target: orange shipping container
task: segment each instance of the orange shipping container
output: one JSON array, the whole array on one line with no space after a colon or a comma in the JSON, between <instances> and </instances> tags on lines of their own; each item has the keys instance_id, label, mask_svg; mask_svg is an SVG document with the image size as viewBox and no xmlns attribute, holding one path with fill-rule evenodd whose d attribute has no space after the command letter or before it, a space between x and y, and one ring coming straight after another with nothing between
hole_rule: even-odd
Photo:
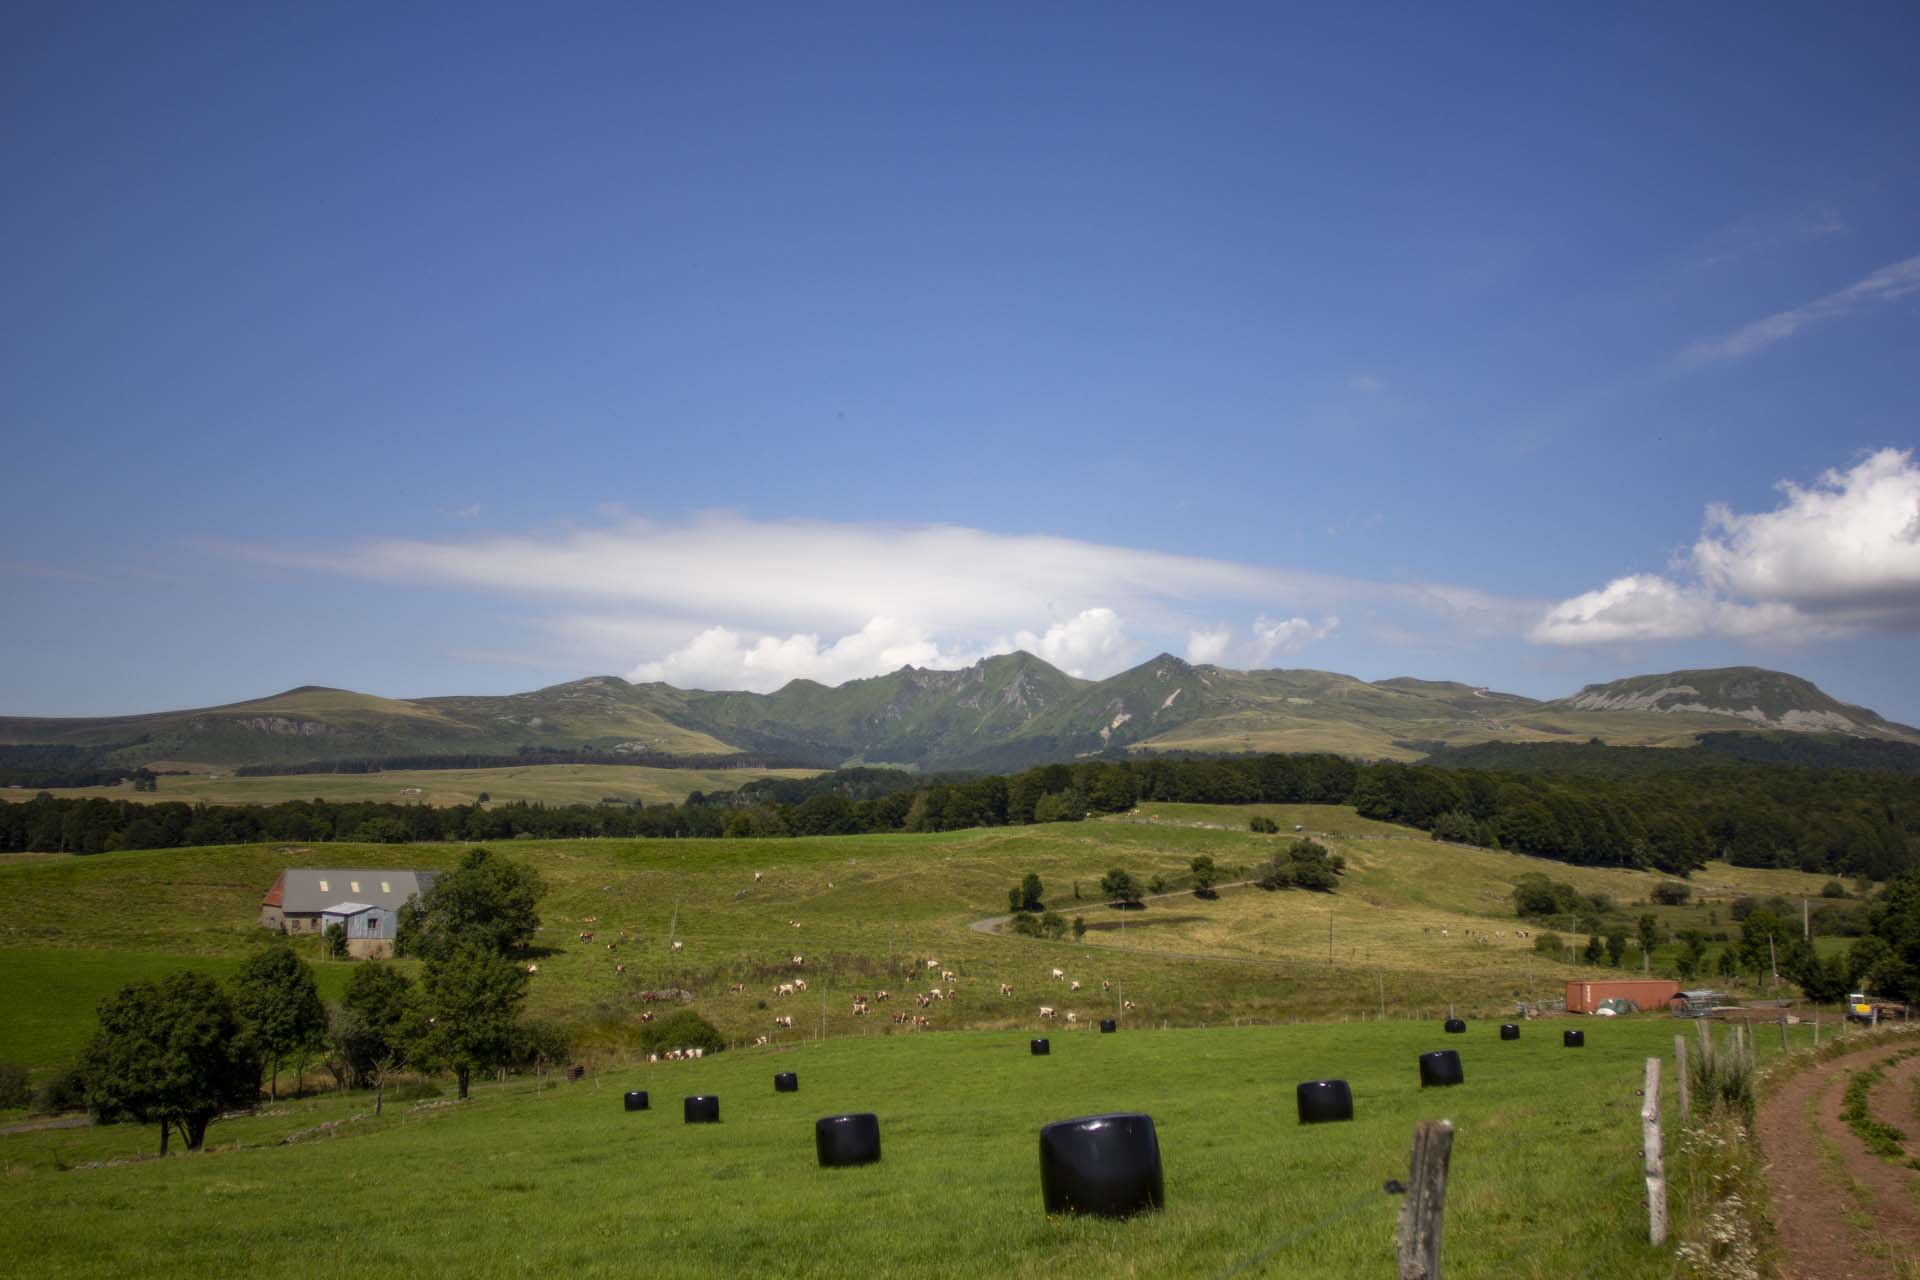
<instances>
[{"instance_id":1,"label":"orange shipping container","mask_svg":"<svg viewBox=\"0 0 1920 1280\"><path fill-rule=\"evenodd\" d=\"M1566 986L1566 1006L1569 1013L1590 1013L1607 999L1620 998L1630 1000L1642 1011L1664 1011L1680 990L1678 982L1665 979L1602 979L1591 981L1569 981Z\"/></svg>"}]
</instances>

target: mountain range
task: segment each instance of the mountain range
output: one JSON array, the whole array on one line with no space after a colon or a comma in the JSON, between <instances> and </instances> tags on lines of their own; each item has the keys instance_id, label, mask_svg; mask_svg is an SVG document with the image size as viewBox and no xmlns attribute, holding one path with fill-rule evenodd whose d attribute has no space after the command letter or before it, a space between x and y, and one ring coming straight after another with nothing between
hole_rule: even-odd
<instances>
[{"instance_id":1,"label":"mountain range","mask_svg":"<svg viewBox=\"0 0 1920 1280\"><path fill-rule=\"evenodd\" d=\"M595 752L601 759L687 759L747 755L828 767L859 762L936 769L1006 769L1115 749L1194 752L1327 751L1371 759L1416 759L1439 747L1485 742L1600 741L1615 744L1685 746L1703 733L1733 730L1822 734L1920 744L1920 731L1830 697L1801 677L1749 666L1627 677L1548 702L1461 683L1400 677L1372 682L1315 669L1238 671L1164 655L1101 681L1076 678L1023 651L951 671L909 667L833 687L798 679L770 694L698 691L601 675L521 694L395 700L314 685L227 706L116 717L74 718L0 717L0 757L34 753L120 765L186 762L216 765L263 765L433 755L511 755L533 749Z\"/></svg>"}]
</instances>

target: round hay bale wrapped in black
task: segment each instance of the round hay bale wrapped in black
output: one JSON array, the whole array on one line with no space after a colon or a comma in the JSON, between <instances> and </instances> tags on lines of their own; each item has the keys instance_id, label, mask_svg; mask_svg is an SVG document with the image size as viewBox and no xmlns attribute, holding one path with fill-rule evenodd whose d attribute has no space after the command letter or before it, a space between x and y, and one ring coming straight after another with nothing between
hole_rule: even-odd
<instances>
[{"instance_id":1,"label":"round hay bale wrapped in black","mask_svg":"<svg viewBox=\"0 0 1920 1280\"><path fill-rule=\"evenodd\" d=\"M1164 1206L1163 1168L1152 1118L1141 1113L1117 1113L1072 1119L1044 1126L1040 1134L1040 1160L1043 1197L1046 1213L1089 1213L1107 1217L1123 1217Z\"/></svg>"},{"instance_id":2,"label":"round hay bale wrapped in black","mask_svg":"<svg viewBox=\"0 0 1920 1280\"><path fill-rule=\"evenodd\" d=\"M1520 1032L1518 1024L1507 1023L1500 1026L1500 1039L1504 1041L1518 1040Z\"/></svg>"},{"instance_id":3,"label":"round hay bale wrapped in black","mask_svg":"<svg viewBox=\"0 0 1920 1280\"><path fill-rule=\"evenodd\" d=\"M1117 1030L1117 1021L1114 1019L1102 1019L1099 1024L1099 1029L1101 1033L1115 1033Z\"/></svg>"},{"instance_id":4,"label":"round hay bale wrapped in black","mask_svg":"<svg viewBox=\"0 0 1920 1280\"><path fill-rule=\"evenodd\" d=\"M648 1091L627 1091L624 1096L624 1109L629 1112L648 1110L650 1105Z\"/></svg>"},{"instance_id":5,"label":"round hay bale wrapped in black","mask_svg":"<svg viewBox=\"0 0 1920 1280\"><path fill-rule=\"evenodd\" d=\"M877 1116L872 1113L856 1113L823 1118L816 1121L816 1149L820 1167L849 1167L875 1162L880 1159L880 1136Z\"/></svg>"},{"instance_id":6,"label":"round hay bale wrapped in black","mask_svg":"<svg viewBox=\"0 0 1920 1280\"><path fill-rule=\"evenodd\" d=\"M1568 1029L1563 1032L1563 1048L1579 1048L1584 1047L1584 1031L1577 1029Z\"/></svg>"},{"instance_id":7,"label":"round hay bale wrapped in black","mask_svg":"<svg viewBox=\"0 0 1920 1280\"><path fill-rule=\"evenodd\" d=\"M1443 1050L1421 1054L1419 1060L1419 1069L1422 1088L1464 1084L1463 1070L1458 1051Z\"/></svg>"},{"instance_id":8,"label":"round hay bale wrapped in black","mask_svg":"<svg viewBox=\"0 0 1920 1280\"><path fill-rule=\"evenodd\" d=\"M774 1088L776 1092L797 1092L798 1088L797 1074L793 1072L782 1072L774 1075Z\"/></svg>"},{"instance_id":9,"label":"round hay bale wrapped in black","mask_svg":"<svg viewBox=\"0 0 1920 1280\"><path fill-rule=\"evenodd\" d=\"M1348 1081L1336 1079L1301 1083L1296 1088L1298 1117L1301 1124L1350 1121L1354 1118L1352 1093Z\"/></svg>"},{"instance_id":10,"label":"round hay bale wrapped in black","mask_svg":"<svg viewBox=\"0 0 1920 1280\"><path fill-rule=\"evenodd\" d=\"M717 1095L698 1095L685 1097L683 1105L683 1122L687 1124L706 1123L716 1123L720 1122L719 1101Z\"/></svg>"},{"instance_id":11,"label":"round hay bale wrapped in black","mask_svg":"<svg viewBox=\"0 0 1920 1280\"><path fill-rule=\"evenodd\" d=\"M1464 1034L1467 1029L1465 1021L1457 1018L1449 1018L1444 1023L1444 1032L1451 1034Z\"/></svg>"},{"instance_id":12,"label":"round hay bale wrapped in black","mask_svg":"<svg viewBox=\"0 0 1920 1280\"><path fill-rule=\"evenodd\" d=\"M1030 1043L1030 1053L1034 1056L1047 1056L1050 1052L1050 1043L1048 1039L1042 1038L1035 1038Z\"/></svg>"}]
</instances>

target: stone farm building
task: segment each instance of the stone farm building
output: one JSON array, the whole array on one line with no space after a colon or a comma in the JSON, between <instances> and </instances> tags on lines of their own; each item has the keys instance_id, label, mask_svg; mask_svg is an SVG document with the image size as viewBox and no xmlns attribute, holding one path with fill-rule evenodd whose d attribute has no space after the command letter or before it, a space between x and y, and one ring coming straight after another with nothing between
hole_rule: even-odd
<instances>
[{"instance_id":1,"label":"stone farm building","mask_svg":"<svg viewBox=\"0 0 1920 1280\"><path fill-rule=\"evenodd\" d=\"M341 923L346 930L349 954L364 958L391 954L399 906L430 885L436 873L396 869L288 869L284 870L262 900L260 925L293 935L318 935L330 924Z\"/></svg>"}]
</instances>

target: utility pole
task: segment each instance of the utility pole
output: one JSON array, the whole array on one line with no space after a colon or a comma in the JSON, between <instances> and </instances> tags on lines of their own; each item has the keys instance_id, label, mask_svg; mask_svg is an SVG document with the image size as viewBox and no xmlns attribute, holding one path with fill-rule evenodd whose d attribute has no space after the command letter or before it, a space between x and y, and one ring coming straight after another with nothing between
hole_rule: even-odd
<instances>
[{"instance_id":1,"label":"utility pole","mask_svg":"<svg viewBox=\"0 0 1920 1280\"><path fill-rule=\"evenodd\" d=\"M1810 927L1810 913L1808 900L1803 896L1803 938L1810 942L1811 938Z\"/></svg>"},{"instance_id":2,"label":"utility pole","mask_svg":"<svg viewBox=\"0 0 1920 1280\"><path fill-rule=\"evenodd\" d=\"M1328 929L1328 964L1331 966L1333 962L1333 912L1330 906L1329 910Z\"/></svg>"},{"instance_id":3,"label":"utility pole","mask_svg":"<svg viewBox=\"0 0 1920 1280\"><path fill-rule=\"evenodd\" d=\"M1777 967L1777 956L1775 950L1774 935L1768 934L1769 947L1770 967L1772 979L1772 984L1776 989L1779 985L1779 975Z\"/></svg>"}]
</instances>

